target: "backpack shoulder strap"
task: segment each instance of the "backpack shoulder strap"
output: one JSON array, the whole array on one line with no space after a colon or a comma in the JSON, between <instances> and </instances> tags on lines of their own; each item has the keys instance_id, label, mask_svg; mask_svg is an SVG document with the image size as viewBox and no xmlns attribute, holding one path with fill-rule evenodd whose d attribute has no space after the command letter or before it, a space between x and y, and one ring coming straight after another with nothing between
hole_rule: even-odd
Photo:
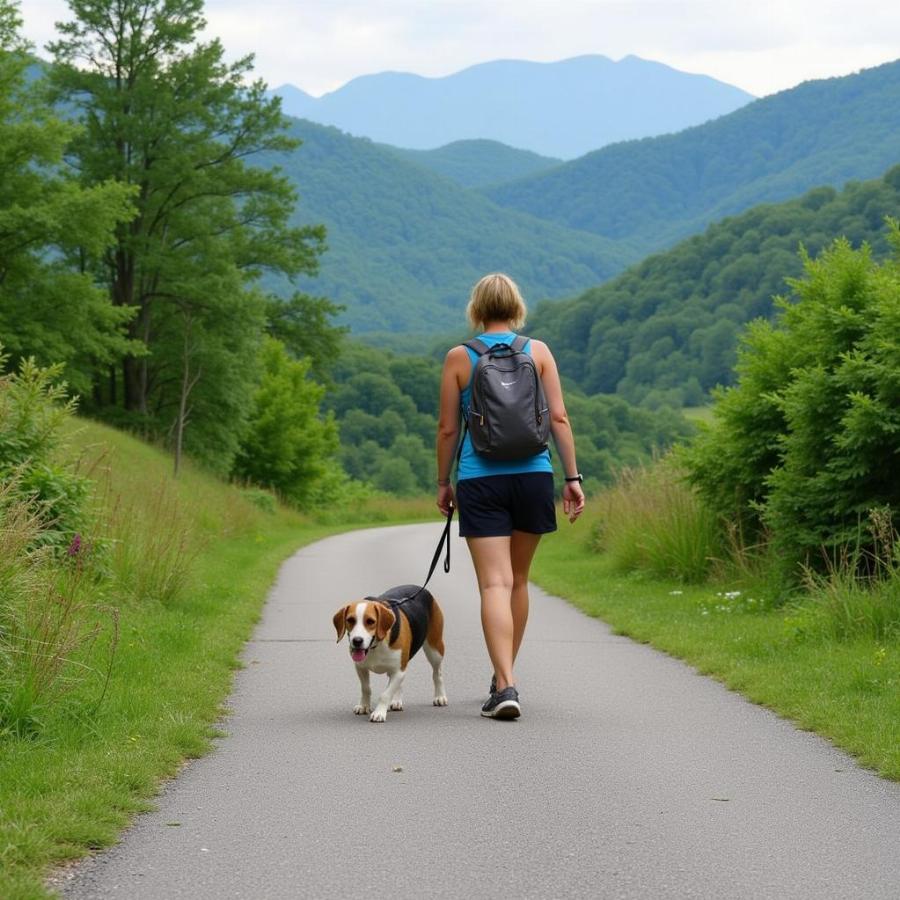
<instances>
[{"instance_id":1,"label":"backpack shoulder strap","mask_svg":"<svg viewBox=\"0 0 900 900\"><path fill-rule=\"evenodd\" d=\"M529 337L522 335L517 335L511 343L510 346L513 351L518 352L522 352L527 344L531 339Z\"/></svg>"},{"instance_id":2,"label":"backpack shoulder strap","mask_svg":"<svg viewBox=\"0 0 900 900\"><path fill-rule=\"evenodd\" d=\"M489 352L490 347L478 338L473 338L463 343L463 345L471 349L480 356L484 355L485 353Z\"/></svg>"}]
</instances>

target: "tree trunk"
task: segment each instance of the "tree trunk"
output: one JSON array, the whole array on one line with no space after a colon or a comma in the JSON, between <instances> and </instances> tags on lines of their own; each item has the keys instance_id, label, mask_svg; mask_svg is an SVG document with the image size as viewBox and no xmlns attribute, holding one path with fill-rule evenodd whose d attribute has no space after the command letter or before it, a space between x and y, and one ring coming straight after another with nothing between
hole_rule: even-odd
<instances>
[{"instance_id":1,"label":"tree trunk","mask_svg":"<svg viewBox=\"0 0 900 900\"><path fill-rule=\"evenodd\" d=\"M174 471L174 477L178 476L182 459L184 431L187 423L188 415L188 399L191 392L199 380L202 369L198 369L195 375L191 378L190 367L191 346L190 342L191 330L191 323L189 317L185 325L183 352L183 365L179 405L175 426Z\"/></svg>"},{"instance_id":2,"label":"tree trunk","mask_svg":"<svg viewBox=\"0 0 900 900\"><path fill-rule=\"evenodd\" d=\"M125 356L122 361L123 401L124 408L129 411L138 411L140 407L140 377L138 367L138 360L133 357Z\"/></svg>"},{"instance_id":3,"label":"tree trunk","mask_svg":"<svg viewBox=\"0 0 900 900\"><path fill-rule=\"evenodd\" d=\"M149 312L143 296L136 296L135 283L135 261L134 256L123 243L126 237L119 235L119 247L116 249L111 292L114 306L138 306L138 313L128 326L129 337L136 340L143 340L145 334L149 332ZM123 405L126 410L146 414L148 409L145 364L143 359L127 356L122 359L122 369Z\"/></svg>"}]
</instances>

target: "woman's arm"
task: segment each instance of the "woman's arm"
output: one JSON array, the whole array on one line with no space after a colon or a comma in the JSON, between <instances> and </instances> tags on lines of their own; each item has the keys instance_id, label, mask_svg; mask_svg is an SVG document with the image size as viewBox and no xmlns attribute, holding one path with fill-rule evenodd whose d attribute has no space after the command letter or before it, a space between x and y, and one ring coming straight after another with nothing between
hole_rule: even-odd
<instances>
[{"instance_id":1,"label":"woman's arm","mask_svg":"<svg viewBox=\"0 0 900 900\"><path fill-rule=\"evenodd\" d=\"M557 366L554 358L547 345L540 341L532 340L532 355L538 367L551 418L551 429L565 476L570 477L578 474L574 437L565 407L562 388ZM563 505L565 513L572 523L583 510L585 501L584 494L580 483L566 481L563 490Z\"/></svg>"},{"instance_id":2,"label":"woman's arm","mask_svg":"<svg viewBox=\"0 0 900 900\"><path fill-rule=\"evenodd\" d=\"M446 356L441 378L440 393L440 407L436 442L438 487L437 496L437 505L445 517L449 512L449 506L455 501L450 479L459 437L461 378L466 377L470 368L469 357L464 347L459 346L451 349Z\"/></svg>"}]
</instances>

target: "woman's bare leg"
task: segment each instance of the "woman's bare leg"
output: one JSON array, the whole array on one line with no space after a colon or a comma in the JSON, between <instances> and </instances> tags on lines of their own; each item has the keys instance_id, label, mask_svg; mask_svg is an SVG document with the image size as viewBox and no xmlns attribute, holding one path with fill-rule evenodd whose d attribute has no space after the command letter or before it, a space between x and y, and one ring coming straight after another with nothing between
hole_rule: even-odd
<instances>
[{"instance_id":1,"label":"woman's bare leg","mask_svg":"<svg viewBox=\"0 0 900 900\"><path fill-rule=\"evenodd\" d=\"M531 563L542 535L519 531L513 531L510 547L513 581L511 596L511 604L513 620L513 661L515 661L522 642L529 612L528 582Z\"/></svg>"},{"instance_id":2,"label":"woman's bare leg","mask_svg":"<svg viewBox=\"0 0 900 900\"><path fill-rule=\"evenodd\" d=\"M466 538L477 576L481 599L481 613L482 625L489 655L493 664L498 691L513 683L514 625L512 606L513 572L511 560L511 537Z\"/></svg>"}]
</instances>

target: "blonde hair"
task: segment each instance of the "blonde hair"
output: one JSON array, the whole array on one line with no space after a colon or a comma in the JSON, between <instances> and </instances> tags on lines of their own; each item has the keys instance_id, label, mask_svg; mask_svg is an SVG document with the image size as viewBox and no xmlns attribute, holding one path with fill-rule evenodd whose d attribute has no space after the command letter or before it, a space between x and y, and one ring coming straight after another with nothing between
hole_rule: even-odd
<instances>
[{"instance_id":1,"label":"blonde hair","mask_svg":"<svg viewBox=\"0 0 900 900\"><path fill-rule=\"evenodd\" d=\"M512 330L518 330L524 325L527 313L526 304L515 282L504 273L491 273L481 278L472 290L466 309L467 320L475 330L489 323L508 321Z\"/></svg>"}]
</instances>

